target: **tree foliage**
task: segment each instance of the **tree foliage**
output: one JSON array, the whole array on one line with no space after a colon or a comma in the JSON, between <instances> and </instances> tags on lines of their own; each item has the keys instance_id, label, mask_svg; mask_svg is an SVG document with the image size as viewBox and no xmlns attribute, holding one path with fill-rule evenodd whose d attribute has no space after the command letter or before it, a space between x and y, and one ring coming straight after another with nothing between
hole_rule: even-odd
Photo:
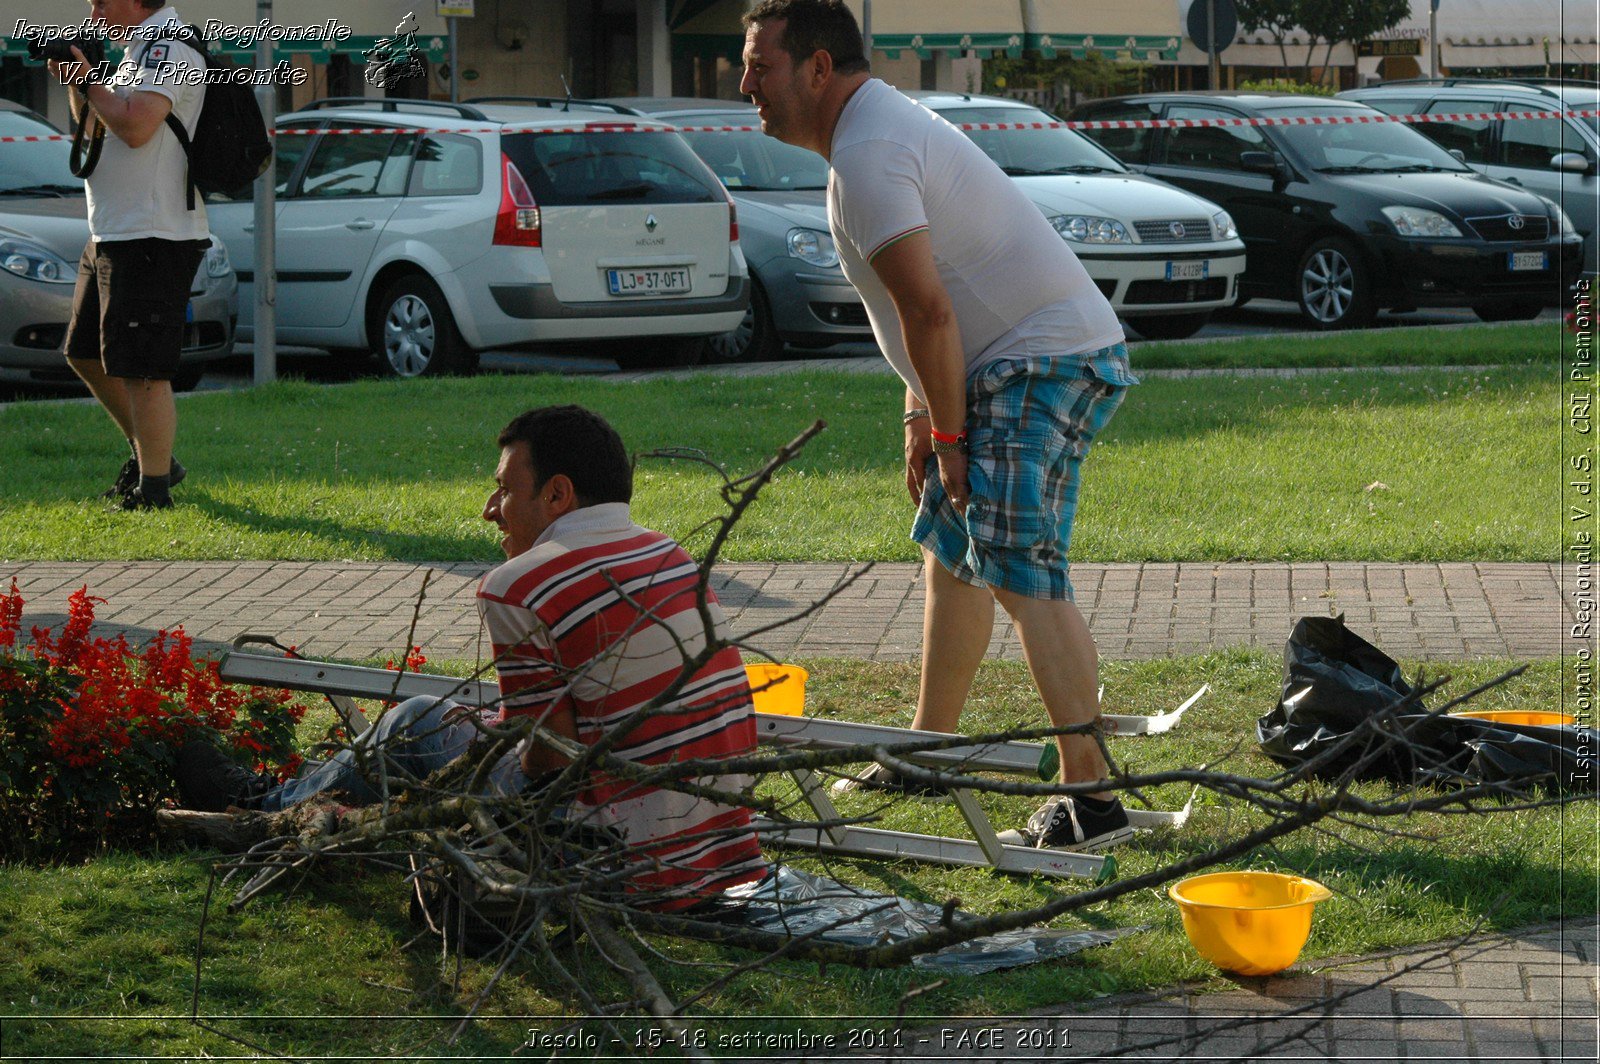
<instances>
[{"instance_id":1,"label":"tree foliage","mask_svg":"<svg viewBox=\"0 0 1600 1064\"><path fill-rule=\"evenodd\" d=\"M1325 47L1323 66L1329 62L1333 47L1340 42L1354 42L1371 37L1396 25L1410 13L1410 0L1236 0L1240 26L1246 33L1266 32L1275 40L1288 67L1286 42L1292 31L1298 27L1308 38L1302 80L1310 81L1309 73L1315 48L1320 41Z\"/></svg>"}]
</instances>

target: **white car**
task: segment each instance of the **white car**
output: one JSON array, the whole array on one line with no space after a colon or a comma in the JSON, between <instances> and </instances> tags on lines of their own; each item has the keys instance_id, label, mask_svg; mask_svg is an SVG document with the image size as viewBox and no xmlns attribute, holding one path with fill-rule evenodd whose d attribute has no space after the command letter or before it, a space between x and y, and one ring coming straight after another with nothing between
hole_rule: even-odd
<instances>
[{"instance_id":1,"label":"white car","mask_svg":"<svg viewBox=\"0 0 1600 1064\"><path fill-rule=\"evenodd\" d=\"M1147 339L1175 339L1191 336L1206 324L1213 310L1231 305L1237 297L1237 282L1245 266L1245 251L1231 216L1216 204L1162 182L1134 174L1103 149L1069 129L967 129L963 131L1019 185L1070 246L1117 314ZM941 92L907 92L911 98L959 127L978 124L1060 123L1057 119L1027 104L1003 98Z\"/></svg>"},{"instance_id":2,"label":"white car","mask_svg":"<svg viewBox=\"0 0 1600 1064\"><path fill-rule=\"evenodd\" d=\"M375 351L385 372L402 377L473 371L479 350L554 342L608 341L615 357L638 364L685 364L705 357L705 339L737 327L750 303L748 270L739 246L736 210L717 178L677 134L653 132L665 125L604 104L531 98L465 104L348 98L320 100L277 121L276 140L276 339L363 358ZM227 245L242 284L240 338L254 338L253 207L246 190L207 202L211 226Z\"/></svg>"}]
</instances>

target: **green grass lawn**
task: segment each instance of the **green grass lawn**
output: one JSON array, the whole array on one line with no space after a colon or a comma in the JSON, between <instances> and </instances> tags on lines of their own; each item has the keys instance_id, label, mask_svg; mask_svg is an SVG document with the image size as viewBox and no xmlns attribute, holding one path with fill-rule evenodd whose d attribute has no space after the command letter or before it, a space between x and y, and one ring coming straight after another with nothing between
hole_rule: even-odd
<instances>
[{"instance_id":1,"label":"green grass lawn","mask_svg":"<svg viewBox=\"0 0 1600 1064\"><path fill-rule=\"evenodd\" d=\"M9 1054L227 1054L241 1048L174 1018L188 1011L196 930L212 853L111 854L76 867L0 867L0 1017ZM469 961L455 987L432 939L414 943L397 875L346 871L331 882L311 879L294 895L268 894L236 916L213 912L198 1008L224 1029L288 1054L410 1054L453 1020L494 971ZM1314 969L1320 959L1445 939L1464 932L1487 913L1490 928L1512 928L1592 909L1596 862L1592 807L1460 817L1421 815L1387 825L1406 832L1382 836L1342 823L1326 834L1303 834L1231 866L1295 871L1325 882L1336 896L1319 908L1300 970ZM1003 1015L1190 979L1215 989L1232 985L1190 951L1173 904L1160 891L1146 890L1057 922L1060 927L1148 925L1147 931L1067 959L979 977L956 976L912 998L936 977L910 969L871 971L784 961L701 1002L700 1013L770 1018L707 1022L717 1030L795 1030L795 1018L906 1014L911 1025L920 1017ZM1115 756L1138 771L1212 764L1259 776L1275 769L1255 748L1252 722L1276 701L1281 666L1269 655L1237 651L1165 661L1105 663L1107 708L1124 713L1166 710L1206 680L1214 689L1169 736L1111 740ZM1074 883L914 864L802 858L774 851L801 867L867 888L937 902L956 896L967 910L988 913L1025 908L1078 889ZM812 660L807 708L816 715L904 725L915 693L915 666ZM579 1008L548 972L521 967L499 985L484 1013L493 1018L473 1030L456 1053L508 1054L534 1026L548 1031ZM1261 823L1258 814L1204 798L1184 831L1144 835L1118 852L1122 876L1137 875ZM1020 663L986 664L963 727L972 732L1039 723L1036 698ZM749 955L733 949L662 938L651 944L685 966L668 972L668 992L680 994ZM1559 699L1562 663L1552 660L1487 696L1479 708L1550 707ZM908 800L885 811L886 827L960 834L956 812L947 805ZM563 957L602 1002L629 996L585 944ZM984 798L998 827L1012 826L1036 804L1027 798ZM1479 662L1457 667L1451 691L1498 674L1504 663ZM1161 807L1181 806L1187 789L1169 786L1150 795ZM845 810L860 813L876 803L858 796Z\"/></svg>"},{"instance_id":2,"label":"green grass lawn","mask_svg":"<svg viewBox=\"0 0 1600 1064\"><path fill-rule=\"evenodd\" d=\"M1129 348L1134 369L1365 367L1390 366L1459 366L1558 364L1568 343L1562 330L1548 323L1535 324L1483 325L1442 329L1397 328L1310 337L1251 336L1206 343L1141 343Z\"/></svg>"},{"instance_id":3,"label":"green grass lawn","mask_svg":"<svg viewBox=\"0 0 1600 1064\"><path fill-rule=\"evenodd\" d=\"M728 561L914 560L901 461L900 386L890 377L806 372L759 378L700 377L627 383L534 376L320 386L290 381L253 391L199 395L182 404L178 453L191 472L171 512L122 515L95 499L125 455L107 419L91 405L18 404L0 413L0 465L9 475L0 506L0 559L81 559L494 560L497 538L477 516L490 485L496 431L520 409L543 403L582 402L612 418L631 449L693 448L738 472L749 471L818 417L830 427L778 480L726 548ZM1135 389L1090 456L1073 546L1077 560L1550 560L1559 556L1558 478L1561 381L1558 366L1536 365L1394 374L1355 370L1290 378L1152 379ZM639 469L635 515L642 522L684 538L719 510L714 474L693 463L647 459Z\"/></svg>"}]
</instances>

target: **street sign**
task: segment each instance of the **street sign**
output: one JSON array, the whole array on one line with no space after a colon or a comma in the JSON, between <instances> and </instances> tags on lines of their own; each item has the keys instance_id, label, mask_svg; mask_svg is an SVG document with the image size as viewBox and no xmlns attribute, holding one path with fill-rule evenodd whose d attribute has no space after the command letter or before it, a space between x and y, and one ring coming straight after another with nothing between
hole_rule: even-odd
<instances>
[{"instance_id":1,"label":"street sign","mask_svg":"<svg viewBox=\"0 0 1600 1064\"><path fill-rule=\"evenodd\" d=\"M436 0L436 13L438 17L449 18L453 17L466 18L474 17L475 13L474 8L475 0Z\"/></svg>"},{"instance_id":2,"label":"street sign","mask_svg":"<svg viewBox=\"0 0 1600 1064\"><path fill-rule=\"evenodd\" d=\"M1233 0L1193 0L1188 11L1186 24L1188 35L1201 50L1213 55L1219 53L1231 44L1237 32L1238 26L1237 10ZM1213 43L1213 25L1215 39Z\"/></svg>"},{"instance_id":3,"label":"street sign","mask_svg":"<svg viewBox=\"0 0 1600 1064\"><path fill-rule=\"evenodd\" d=\"M1387 39L1365 40L1357 42L1356 55L1362 57L1418 56L1423 54L1421 38Z\"/></svg>"}]
</instances>

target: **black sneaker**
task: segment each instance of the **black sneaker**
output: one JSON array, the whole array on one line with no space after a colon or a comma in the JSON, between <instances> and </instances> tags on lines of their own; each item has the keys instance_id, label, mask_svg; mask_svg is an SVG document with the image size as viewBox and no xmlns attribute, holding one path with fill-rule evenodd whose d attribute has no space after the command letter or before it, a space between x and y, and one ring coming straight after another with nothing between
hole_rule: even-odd
<instances>
[{"instance_id":1,"label":"black sneaker","mask_svg":"<svg viewBox=\"0 0 1600 1064\"><path fill-rule=\"evenodd\" d=\"M1025 828L1018 833L1025 844L1037 848L1049 848L1085 852L1092 852L1128 841L1134 834L1120 799L1113 799L1108 810L1098 812L1082 802L1069 797L1056 797L1049 800L1030 817Z\"/></svg>"},{"instance_id":2,"label":"black sneaker","mask_svg":"<svg viewBox=\"0 0 1600 1064\"><path fill-rule=\"evenodd\" d=\"M176 762L175 775L181 801L184 808L205 812L221 812L230 807L253 808L265 794L277 786L275 779L268 773L252 774L208 742L197 740L188 743L179 751Z\"/></svg>"},{"instance_id":3,"label":"black sneaker","mask_svg":"<svg viewBox=\"0 0 1600 1064\"><path fill-rule=\"evenodd\" d=\"M112 487L101 493L101 498L108 500L121 500L134 492L138 487L140 476L137 458L131 455L121 468ZM186 477L186 469L174 457L170 463L169 486L175 487Z\"/></svg>"},{"instance_id":4,"label":"black sneaker","mask_svg":"<svg viewBox=\"0 0 1600 1064\"><path fill-rule=\"evenodd\" d=\"M139 470L137 458L131 455L122 466L112 486L101 494L101 498L108 500L117 500L127 495L137 487L139 480Z\"/></svg>"},{"instance_id":5,"label":"black sneaker","mask_svg":"<svg viewBox=\"0 0 1600 1064\"><path fill-rule=\"evenodd\" d=\"M836 781L830 788L832 794L839 795L862 790L875 790L915 797L940 799L949 798L949 789L947 785L908 780L895 771L880 764L874 763L858 777L845 777Z\"/></svg>"},{"instance_id":6,"label":"black sneaker","mask_svg":"<svg viewBox=\"0 0 1600 1064\"><path fill-rule=\"evenodd\" d=\"M121 496L116 504L116 508L126 511L133 511L163 509L172 508L174 504L170 495L158 499L146 497L138 486Z\"/></svg>"}]
</instances>

